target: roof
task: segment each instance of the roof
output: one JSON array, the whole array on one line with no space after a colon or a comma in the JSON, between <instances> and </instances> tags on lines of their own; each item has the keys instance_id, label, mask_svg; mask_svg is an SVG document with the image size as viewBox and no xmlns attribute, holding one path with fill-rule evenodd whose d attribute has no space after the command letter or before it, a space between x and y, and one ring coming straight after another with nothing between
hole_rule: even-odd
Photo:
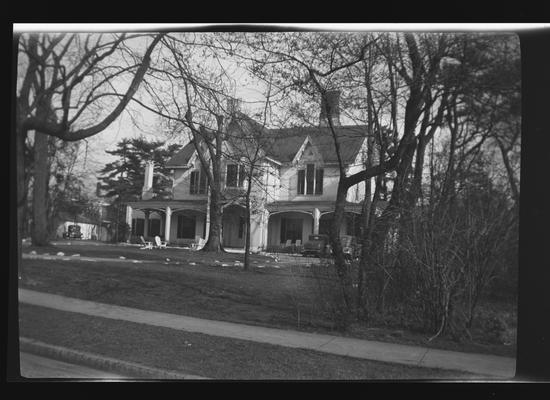
<instances>
[{"instance_id":1,"label":"roof","mask_svg":"<svg viewBox=\"0 0 550 400\"><path fill-rule=\"evenodd\" d=\"M187 165L193 154L195 150L195 148L192 142L189 142L170 159L166 164L167 167L183 166Z\"/></svg>"},{"instance_id":2,"label":"roof","mask_svg":"<svg viewBox=\"0 0 550 400\"><path fill-rule=\"evenodd\" d=\"M324 162L330 163L338 161L334 146L334 142L330 128L321 126L299 127L276 129L267 129L241 112L229 122L227 129L230 133L241 131L246 136L249 132L263 130L262 140L265 144L264 149L266 155L282 163L291 162L308 136L319 151ZM344 163L348 164L354 161L362 146L367 130L366 126L358 125L350 126L336 126L335 130L340 144L340 150ZM195 151L194 145L190 141L167 162L166 167L179 167L187 165ZM247 141L239 140L238 135L232 134L229 139L237 148Z\"/></svg>"},{"instance_id":3,"label":"roof","mask_svg":"<svg viewBox=\"0 0 550 400\"><path fill-rule=\"evenodd\" d=\"M312 142L317 148L325 162L336 162L338 161L334 145L334 141L330 127L325 127L317 126L315 127L299 127L279 129L270 129L270 134L273 135L273 141L270 148L266 149L266 154L279 161L284 162L288 162L292 161L308 135ZM348 164L354 161L361 148L363 142L365 138L366 126L336 126L335 130L340 146L340 151L343 161Z\"/></svg>"}]
</instances>

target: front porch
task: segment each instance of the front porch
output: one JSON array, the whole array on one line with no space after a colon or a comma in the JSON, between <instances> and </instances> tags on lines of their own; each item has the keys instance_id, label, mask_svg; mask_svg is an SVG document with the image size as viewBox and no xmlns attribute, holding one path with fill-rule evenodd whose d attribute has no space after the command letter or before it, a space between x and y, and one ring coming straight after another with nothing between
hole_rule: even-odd
<instances>
[{"instance_id":1,"label":"front porch","mask_svg":"<svg viewBox=\"0 0 550 400\"><path fill-rule=\"evenodd\" d=\"M208 222L207 204L204 200L196 201L185 201L169 200L163 201L144 200L140 201L127 203L126 220L127 224L131 227L130 236L130 241L140 243L140 236L144 236L147 241L152 241L156 235L170 245L185 246L189 246L199 238L205 239L208 231Z\"/></svg>"},{"instance_id":2,"label":"front porch","mask_svg":"<svg viewBox=\"0 0 550 400\"><path fill-rule=\"evenodd\" d=\"M300 248L308 239L310 234L328 234L334 210L334 202L330 201L306 201L298 202L294 201L292 202L275 202L267 204L266 208L269 213L268 226L267 248L278 251L300 252ZM361 204L347 202L345 208L346 216L341 228L341 235L346 235L359 236L359 217L361 213Z\"/></svg>"}]
</instances>

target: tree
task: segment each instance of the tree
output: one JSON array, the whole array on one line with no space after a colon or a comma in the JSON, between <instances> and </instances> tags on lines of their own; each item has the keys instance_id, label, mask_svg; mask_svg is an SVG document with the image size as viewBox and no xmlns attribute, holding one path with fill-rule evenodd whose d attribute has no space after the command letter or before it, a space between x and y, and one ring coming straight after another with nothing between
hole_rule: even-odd
<instances>
[{"instance_id":1,"label":"tree","mask_svg":"<svg viewBox=\"0 0 550 400\"><path fill-rule=\"evenodd\" d=\"M366 169L348 175L341 155L340 142L334 122L328 117L326 121L332 134L335 152L338 158L339 180L330 237L336 266L347 291L351 290L351 278L348 273L339 237L339 232L344 216L345 201L349 188L359 183L394 170L397 175L391 198L391 206L385 211L377 225L378 229L372 232L373 238L371 248L380 245L385 239L398 209L415 152L417 143L415 132L418 121L423 114L427 116L425 125L429 127L431 106L436 105L429 97L447 43L440 37L435 38L422 55L414 34L394 35L350 34L290 34L244 36L243 42L252 49L242 57L252 62L251 69L259 75L274 74L279 78L281 90L290 87L296 92L320 98L323 106L328 109L330 105L327 98L328 89L349 86L350 78L359 73L367 76L364 94L358 101L371 115L370 134L380 137L384 134L392 134L379 140L381 151L377 153L378 163L374 165L372 156ZM375 72L380 75L386 74L392 90L381 105L375 105L373 92L385 89L381 83L379 89L373 86L370 76ZM381 106L391 109L392 130L383 130L380 122L375 126L372 115L381 113ZM403 128L399 129L397 122L400 100L406 103L402 116ZM397 84L394 70L406 85L397 92ZM351 309L351 294L346 292L346 302ZM398 100L398 94L405 98ZM370 57L370 63L364 62Z\"/></svg>"},{"instance_id":2,"label":"tree","mask_svg":"<svg viewBox=\"0 0 550 400\"><path fill-rule=\"evenodd\" d=\"M150 99L144 101L135 99L139 104L173 124L177 125L176 130L183 128L190 133L190 141L194 147L207 178L209 190L209 213L210 221L208 238L203 250L218 252L223 250L221 238L222 224L222 157L224 153L225 130L229 121L229 113L227 103L230 84L223 66L216 70L211 64L219 62L219 56L210 44L208 37L182 34L178 35L172 34L163 39L164 53L152 68L145 82L145 87Z\"/></svg>"},{"instance_id":3,"label":"tree","mask_svg":"<svg viewBox=\"0 0 550 400\"><path fill-rule=\"evenodd\" d=\"M165 145L165 141L148 141L142 137L130 139L125 139L117 143L117 149L105 151L109 154L118 158L114 161L109 163L99 171L102 175L99 179L100 183L99 187L105 197L111 198L111 209L116 216L115 220L116 238L127 236L123 228L119 231L119 227L123 227L125 223L125 217L119 212L121 206L128 202L140 200L144 183L144 167L146 162L152 161L155 166L155 172L152 189L155 197L162 199L171 199L172 182L170 176L170 169L166 167L166 163L172 156L179 146L177 144Z\"/></svg>"},{"instance_id":4,"label":"tree","mask_svg":"<svg viewBox=\"0 0 550 400\"><path fill-rule=\"evenodd\" d=\"M244 199L245 207L245 238L244 269L248 271L250 264L251 219L253 212L263 208L267 195L264 177L270 172L265 163L265 155L273 138L269 135L265 126L267 109L269 104L269 95L263 112L263 124L258 123L239 111L233 113L226 135L231 151L225 153L226 159L235 161L243 171L245 176L241 179L246 180L246 186L243 193L239 190L236 197Z\"/></svg>"},{"instance_id":5,"label":"tree","mask_svg":"<svg viewBox=\"0 0 550 400\"><path fill-rule=\"evenodd\" d=\"M46 225L44 204L47 191L47 158L44 135L56 137L68 141L76 141L92 136L106 129L123 111L137 90L149 65L152 52L164 34L155 35L140 61L129 65L121 65L120 52L127 40L140 38L146 35L133 35L73 34L61 33L57 34L22 34L17 39L18 61L16 115L16 153L18 192L17 196L18 212L18 236L20 240L24 204L27 190L24 186L24 149L28 132L35 131L37 148L35 152L35 162L39 164L34 170L35 178L34 221L36 244L44 244ZM117 90L125 76L133 77L124 94Z\"/></svg>"}]
</instances>

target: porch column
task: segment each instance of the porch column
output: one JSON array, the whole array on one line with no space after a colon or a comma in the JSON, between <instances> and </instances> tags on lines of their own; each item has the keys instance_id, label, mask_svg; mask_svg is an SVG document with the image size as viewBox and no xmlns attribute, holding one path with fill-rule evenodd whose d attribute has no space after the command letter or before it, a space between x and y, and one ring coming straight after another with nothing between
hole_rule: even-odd
<instances>
[{"instance_id":1,"label":"porch column","mask_svg":"<svg viewBox=\"0 0 550 400\"><path fill-rule=\"evenodd\" d=\"M128 236L127 242L129 243L132 232L131 230L132 226L132 207L129 205L127 205L126 210L126 222L130 228L130 232ZM99 239L99 235L98 233L98 237Z\"/></svg>"},{"instance_id":2,"label":"porch column","mask_svg":"<svg viewBox=\"0 0 550 400\"><path fill-rule=\"evenodd\" d=\"M147 237L149 232L149 217L150 211L148 210L144 210L144 237Z\"/></svg>"},{"instance_id":3,"label":"porch column","mask_svg":"<svg viewBox=\"0 0 550 400\"><path fill-rule=\"evenodd\" d=\"M165 227L164 234L164 240L167 244L169 242L170 236L171 217L172 213L170 206L166 206L165 218L164 229Z\"/></svg>"},{"instance_id":4,"label":"porch column","mask_svg":"<svg viewBox=\"0 0 550 400\"><path fill-rule=\"evenodd\" d=\"M269 211L265 209L262 215L262 241L261 245L264 250L267 248L268 229L269 219Z\"/></svg>"},{"instance_id":5,"label":"porch column","mask_svg":"<svg viewBox=\"0 0 550 400\"><path fill-rule=\"evenodd\" d=\"M313 223L314 221L313 230L313 234L319 234L319 228L320 214L320 210L317 208L315 208L313 212Z\"/></svg>"}]
</instances>

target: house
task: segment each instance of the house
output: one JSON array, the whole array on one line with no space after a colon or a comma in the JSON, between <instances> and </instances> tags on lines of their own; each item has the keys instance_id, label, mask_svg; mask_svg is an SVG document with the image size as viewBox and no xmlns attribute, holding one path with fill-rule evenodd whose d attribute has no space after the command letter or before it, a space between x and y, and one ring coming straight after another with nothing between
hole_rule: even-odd
<instances>
[{"instance_id":1,"label":"house","mask_svg":"<svg viewBox=\"0 0 550 400\"><path fill-rule=\"evenodd\" d=\"M278 129L266 129L242 113L235 111L225 129L227 139L224 143L224 154L238 154L242 151L243 133L249 130L262 131L262 158L252 188L254 207L251 219L251 250L256 251L299 240L304 243L312 233L328 233L331 216L333 212L339 175L338 162L331 131L326 122L328 117L332 119L340 143L342 160L349 175L363 168L366 155L366 126L342 126L339 121L338 106L339 92L331 92L329 98L330 110L336 111L331 114L321 107L319 126ZM196 236L207 239L209 224L209 190L206 178L193 143L188 143L168 161L173 180L172 199L168 200L155 199L151 191L155 166L151 163L146 164L144 185L141 200L127 204L126 222L132 227L132 235L150 237L159 235L171 244L184 245L195 241ZM244 175L244 167L233 157L225 157L222 161L222 177L224 192L222 227L222 242L225 247L244 247L245 232L244 208L241 195L247 184ZM347 192L346 217L342 230L343 234L358 235L359 218L365 193L365 183L361 182Z\"/></svg>"}]
</instances>

